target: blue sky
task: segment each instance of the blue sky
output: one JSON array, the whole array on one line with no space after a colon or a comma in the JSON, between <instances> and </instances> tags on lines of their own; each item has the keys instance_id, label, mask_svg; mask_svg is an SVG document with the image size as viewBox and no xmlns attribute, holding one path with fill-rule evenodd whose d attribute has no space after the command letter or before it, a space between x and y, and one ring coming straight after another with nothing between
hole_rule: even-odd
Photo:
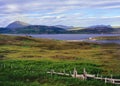
<instances>
[{"instance_id":1,"label":"blue sky","mask_svg":"<svg viewBox=\"0 0 120 86\"><path fill-rule=\"evenodd\" d=\"M31 24L40 25L61 25L76 26L80 26L82 27L94 25L100 25L102 24L116 26L120 26L120 0L0 0L0 27L3 27L14 21L21 21L26 22Z\"/></svg>"}]
</instances>

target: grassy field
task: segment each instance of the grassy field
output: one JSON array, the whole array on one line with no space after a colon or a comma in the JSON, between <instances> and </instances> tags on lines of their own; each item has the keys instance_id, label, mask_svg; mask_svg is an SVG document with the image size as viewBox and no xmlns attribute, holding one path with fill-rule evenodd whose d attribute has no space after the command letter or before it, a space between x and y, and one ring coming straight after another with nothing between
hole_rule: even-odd
<instances>
[{"instance_id":1,"label":"grassy field","mask_svg":"<svg viewBox=\"0 0 120 86\"><path fill-rule=\"evenodd\" d=\"M74 67L76 67L78 71L78 73L82 73L83 72L83 68L87 68L86 69L88 73L96 74L98 73L103 75L104 76L110 76L112 73L114 77L119 78L120 78L120 61L119 63L120 57L120 45L114 44L98 44L82 42L69 42L56 40L42 39L37 39L29 37L11 36L0 35L0 86L116 86L111 84L106 84L102 81L91 80L85 81L68 77L58 76L56 75L52 76L48 74L46 74L46 72L52 69L56 70L57 71L62 71L65 69L69 74L69 71L73 71Z\"/></svg>"},{"instance_id":2,"label":"grassy field","mask_svg":"<svg viewBox=\"0 0 120 86\"><path fill-rule=\"evenodd\" d=\"M98 37L94 37L93 39L100 40L120 40L120 36L102 36Z\"/></svg>"}]
</instances>

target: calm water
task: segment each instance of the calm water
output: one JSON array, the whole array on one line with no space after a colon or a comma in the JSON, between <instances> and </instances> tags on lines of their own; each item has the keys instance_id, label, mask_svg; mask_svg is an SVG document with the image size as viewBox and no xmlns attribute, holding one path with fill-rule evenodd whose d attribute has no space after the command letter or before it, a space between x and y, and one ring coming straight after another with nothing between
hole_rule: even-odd
<instances>
[{"instance_id":1,"label":"calm water","mask_svg":"<svg viewBox=\"0 0 120 86\"><path fill-rule=\"evenodd\" d=\"M90 37L94 37L103 36L120 36L120 34L36 34L38 35L34 34L36 35L30 34L28 35L36 38L44 38L51 39L62 40L66 40L73 41L71 40L76 41L85 41L92 42L105 43L116 43L120 44L120 40L101 40L97 41L93 40L89 40ZM26 34L19 34L20 35L18 36L23 36ZM7 34L10 35L18 35L18 34Z\"/></svg>"}]
</instances>

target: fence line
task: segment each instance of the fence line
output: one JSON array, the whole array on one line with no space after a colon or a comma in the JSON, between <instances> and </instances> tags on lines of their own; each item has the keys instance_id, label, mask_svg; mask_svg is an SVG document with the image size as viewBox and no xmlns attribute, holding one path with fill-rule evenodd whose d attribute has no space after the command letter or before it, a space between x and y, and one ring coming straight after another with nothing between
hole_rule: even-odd
<instances>
[{"instance_id":1,"label":"fence line","mask_svg":"<svg viewBox=\"0 0 120 86\"><path fill-rule=\"evenodd\" d=\"M85 68L83 69L83 73L82 74L78 74L77 70L76 69L75 67L72 74L71 72L69 73L65 73L65 71L63 72L56 72L53 70L46 72L49 74L53 75L54 74L64 76L69 76L75 78L81 79L84 80L91 79L102 80L106 83L119 84L120 84L120 79L116 79L112 78L112 76L111 74L111 78L109 78L105 77L105 78L101 76L102 77L98 77L98 73L96 77L95 74L89 74L87 73Z\"/></svg>"}]
</instances>

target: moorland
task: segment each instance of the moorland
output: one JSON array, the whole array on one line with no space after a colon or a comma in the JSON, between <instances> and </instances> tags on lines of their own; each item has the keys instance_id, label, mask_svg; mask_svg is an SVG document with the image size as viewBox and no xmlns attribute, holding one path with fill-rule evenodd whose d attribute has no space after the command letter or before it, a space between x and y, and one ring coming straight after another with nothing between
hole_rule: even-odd
<instances>
[{"instance_id":1,"label":"moorland","mask_svg":"<svg viewBox=\"0 0 120 86\"><path fill-rule=\"evenodd\" d=\"M83 68L86 68L87 73L102 75L109 78L112 73L114 78L120 78L120 61L119 63L120 57L120 45L118 44L100 44L84 42L70 42L59 40L41 39L23 36L14 36L0 35L0 86L117 86L109 83L105 84L104 81L90 80L85 81L77 79L70 77L65 77L56 75L52 76L51 75L46 73L48 71L52 69L56 70L57 71L61 71L66 70L66 72L73 71L74 67L78 70L78 74L83 72Z\"/></svg>"}]
</instances>

